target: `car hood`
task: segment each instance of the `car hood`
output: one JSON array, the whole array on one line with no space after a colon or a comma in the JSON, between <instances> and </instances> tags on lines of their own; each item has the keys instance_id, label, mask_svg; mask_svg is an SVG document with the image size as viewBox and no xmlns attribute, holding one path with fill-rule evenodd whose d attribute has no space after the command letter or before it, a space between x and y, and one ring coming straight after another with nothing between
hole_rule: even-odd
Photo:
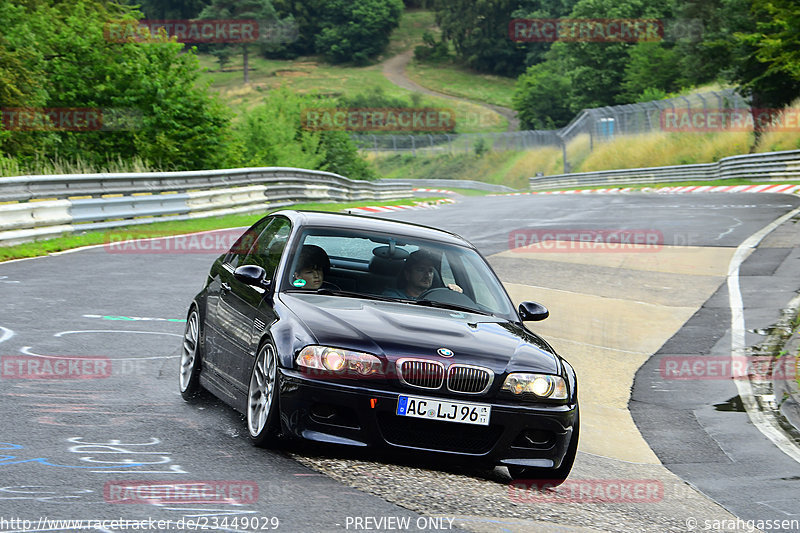
<instances>
[{"instance_id":1,"label":"car hood","mask_svg":"<svg viewBox=\"0 0 800 533\"><path fill-rule=\"evenodd\" d=\"M419 306L400 302L388 302L319 294L283 293L279 298L295 314L318 344L350 349L376 354L393 361L401 357L421 357L446 361L437 352L441 347L453 352L452 362L485 366L500 374L510 370L522 370L558 374L561 369L559 361L546 342L520 325L503 319L486 315Z\"/></svg>"}]
</instances>

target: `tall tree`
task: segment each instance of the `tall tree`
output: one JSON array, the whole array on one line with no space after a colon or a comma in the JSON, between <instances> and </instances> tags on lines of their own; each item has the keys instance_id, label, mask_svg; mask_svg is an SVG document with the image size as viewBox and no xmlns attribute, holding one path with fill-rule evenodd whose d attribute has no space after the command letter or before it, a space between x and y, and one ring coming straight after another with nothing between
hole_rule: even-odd
<instances>
[{"instance_id":1,"label":"tall tree","mask_svg":"<svg viewBox=\"0 0 800 533\"><path fill-rule=\"evenodd\" d=\"M762 32L756 40L751 41L756 49L756 59L768 64L767 71L771 73L782 73L795 80L800 80L800 4L794 1L786 0L753 0L753 12L759 19L763 17L767 21L758 23L758 29Z\"/></svg>"},{"instance_id":2,"label":"tall tree","mask_svg":"<svg viewBox=\"0 0 800 533\"><path fill-rule=\"evenodd\" d=\"M319 54L332 63L352 62L358 64L364 64L387 48L392 30L398 27L403 11L403 0L273 0L279 16L291 22L297 30L298 38L281 46L273 46L263 52L269 57L291 58L300 55Z\"/></svg>"},{"instance_id":3,"label":"tall tree","mask_svg":"<svg viewBox=\"0 0 800 533\"><path fill-rule=\"evenodd\" d=\"M523 72L526 66L541 62L544 55L550 48L551 43L532 43L515 41L509 33L509 25L513 19L540 18L549 19L565 17L577 0L435 0L436 21L442 30L442 36L453 43L458 59L475 70L507 76L516 76Z\"/></svg>"},{"instance_id":4,"label":"tall tree","mask_svg":"<svg viewBox=\"0 0 800 533\"><path fill-rule=\"evenodd\" d=\"M88 109L102 113L102 128L76 132L62 126L43 123L45 131L8 131L6 139L0 138L0 149L18 158L55 157L82 160L91 165L102 165L110 158L138 158L165 168L177 169L222 168L230 163L228 144L230 119L228 112L203 89L196 87L198 64L195 54L183 52L183 44L159 40L120 42L105 37L104 30L110 20L135 22L138 14L127 8L97 0L75 0L68 2L31 1L19 7L0 2L0 25L4 30L0 60L21 53L27 54L25 65L35 76L35 86L26 81L27 74L12 79L15 89L10 92L27 107L56 108L66 111ZM127 123L110 123L108 117L114 109ZM45 117L44 110L29 110Z\"/></svg>"},{"instance_id":5,"label":"tall tree","mask_svg":"<svg viewBox=\"0 0 800 533\"><path fill-rule=\"evenodd\" d=\"M197 18L200 13L210 2L210 0L127 0L123 3L137 7L144 15L144 19L155 20L185 20Z\"/></svg>"},{"instance_id":6,"label":"tall tree","mask_svg":"<svg viewBox=\"0 0 800 533\"><path fill-rule=\"evenodd\" d=\"M754 24L749 13L751 0L677 0L674 13L677 35L666 44L674 44L676 53L681 59L681 67L675 71L678 79L678 85L686 87L708 83L730 74L732 67L737 60L734 55L736 48L734 35L738 32L748 32L753 30Z\"/></svg>"},{"instance_id":7,"label":"tall tree","mask_svg":"<svg viewBox=\"0 0 800 533\"><path fill-rule=\"evenodd\" d=\"M198 18L203 19L213 19L224 20L237 19L241 20L246 19L255 20L263 31L270 25L275 23L277 19L277 14L270 0L212 0L211 4L202 10ZM245 84L249 83L249 48L251 44L244 42L240 45L243 59L243 80ZM214 44L213 48L233 46L229 44Z\"/></svg>"},{"instance_id":8,"label":"tall tree","mask_svg":"<svg viewBox=\"0 0 800 533\"><path fill-rule=\"evenodd\" d=\"M764 108L778 109L792 102L800 93L800 37L797 31L797 24L800 24L800 6L790 0L752 0L751 15L756 24L753 32L737 34L739 46L733 80L741 85L742 89L750 98L754 114L755 138L753 146L757 145L766 125L756 116Z\"/></svg>"},{"instance_id":9,"label":"tall tree","mask_svg":"<svg viewBox=\"0 0 800 533\"><path fill-rule=\"evenodd\" d=\"M318 0L319 9L318 14L321 19L321 31L315 40L316 51L333 63L352 62L359 64L366 64L370 58L385 50L388 45L392 30L398 27L403 10L402 0Z\"/></svg>"}]
</instances>

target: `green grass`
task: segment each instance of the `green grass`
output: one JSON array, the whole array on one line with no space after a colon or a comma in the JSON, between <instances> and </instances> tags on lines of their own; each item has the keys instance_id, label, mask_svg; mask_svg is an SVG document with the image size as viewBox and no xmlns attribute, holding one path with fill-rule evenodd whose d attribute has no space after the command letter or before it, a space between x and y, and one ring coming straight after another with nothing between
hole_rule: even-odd
<instances>
[{"instance_id":1,"label":"green grass","mask_svg":"<svg viewBox=\"0 0 800 533\"><path fill-rule=\"evenodd\" d=\"M398 28L393 31L389 46L384 57L390 57L412 49L417 45L422 43L422 35L426 31L436 34L435 15L434 11L422 10L407 10L404 11Z\"/></svg>"},{"instance_id":2,"label":"green grass","mask_svg":"<svg viewBox=\"0 0 800 533\"><path fill-rule=\"evenodd\" d=\"M420 62L412 59L406 70L407 76L418 84L435 91L454 96L511 108L516 79L499 76L479 73L449 61L435 62Z\"/></svg>"},{"instance_id":3,"label":"green grass","mask_svg":"<svg viewBox=\"0 0 800 533\"><path fill-rule=\"evenodd\" d=\"M144 162L141 158L108 160L105 164L98 166L88 163L80 158L73 160L66 160L57 156L52 159L37 158L22 165L16 158L7 158L0 155L0 177L10 177L32 175L90 174L95 173L130 173L153 172L164 170Z\"/></svg>"},{"instance_id":4,"label":"green grass","mask_svg":"<svg viewBox=\"0 0 800 533\"><path fill-rule=\"evenodd\" d=\"M209 54L197 54L202 71L198 80L199 85L206 85L240 116L260 103L268 92L282 86L301 94L312 94L333 99L343 96L352 96L379 88L388 96L406 100L414 107L452 108L456 116L456 131L460 133L479 132L501 132L507 129L507 120L477 104L468 102L456 102L450 99L418 94L396 86L387 80L383 74L381 62L361 67L350 65L330 65L318 57L304 57L293 60L271 60L251 53L249 57L249 84L243 84L243 63L241 55L233 56L222 72L214 57ZM409 50L422 43L422 34L426 31L436 32L433 11L410 10L403 13L399 27L393 32L387 52L378 60L383 60ZM467 72L449 66L445 69L458 77L458 89L471 93L465 97L475 100L491 102L496 97L505 102L506 85L513 88L513 79L504 86L497 76L474 75L471 80ZM449 81L445 79L430 88L437 90ZM479 80L477 87L486 87L481 90L469 90ZM448 94L461 95L448 91L440 91ZM435 70L436 66L426 67Z\"/></svg>"},{"instance_id":5,"label":"green grass","mask_svg":"<svg viewBox=\"0 0 800 533\"><path fill-rule=\"evenodd\" d=\"M72 234L56 238L4 247L0 246L0 262L15 259L34 257L84 246L103 244L107 243L112 235L118 236L123 233L128 233L138 238L149 238L198 232L203 231L250 226L268 212L250 214L232 215L189 220L157 222L151 224L122 227L106 231L95 231L77 234ZM403 200L387 201L339 203L304 203L292 205L290 209L329 211L334 212L352 208L376 205L412 205L420 200L405 199ZM423 201L434 201L440 198L427 198Z\"/></svg>"},{"instance_id":6,"label":"green grass","mask_svg":"<svg viewBox=\"0 0 800 533\"><path fill-rule=\"evenodd\" d=\"M444 154L433 156L417 156L396 154L390 155L370 155L369 160L381 177L399 179L425 178L430 179L457 179L472 180L508 186L517 189L528 189L527 178L532 175L518 165L520 159L525 157L525 152L508 152L489 152L480 157L472 153L466 154Z\"/></svg>"},{"instance_id":7,"label":"green grass","mask_svg":"<svg viewBox=\"0 0 800 533\"><path fill-rule=\"evenodd\" d=\"M250 67L249 84L244 85L242 78L242 58L238 55L222 72L212 55L198 54L199 62L204 69L197 82L206 85L240 116L260 103L269 91L282 87L301 94L310 94L333 99L346 95L351 96L379 88L388 96L403 99L414 107L451 108L457 117L481 117L481 121L465 120L456 120L456 132L461 133L484 131L505 131L508 123L502 116L488 112L480 105L467 102L458 102L445 98L423 95L395 86L383 74L381 64L362 67L339 65L329 65L314 57L307 57L289 61L280 61L251 56L249 61Z\"/></svg>"},{"instance_id":8,"label":"green grass","mask_svg":"<svg viewBox=\"0 0 800 533\"><path fill-rule=\"evenodd\" d=\"M406 75L420 85L434 91L479 102L511 107L516 79L476 72L450 60L436 61L418 61L413 58L406 68ZM400 27L393 33L388 56L401 53L422 44L422 34L426 31L430 32L436 39L440 39L441 31L435 24L435 14L431 11L418 10L405 13Z\"/></svg>"}]
</instances>

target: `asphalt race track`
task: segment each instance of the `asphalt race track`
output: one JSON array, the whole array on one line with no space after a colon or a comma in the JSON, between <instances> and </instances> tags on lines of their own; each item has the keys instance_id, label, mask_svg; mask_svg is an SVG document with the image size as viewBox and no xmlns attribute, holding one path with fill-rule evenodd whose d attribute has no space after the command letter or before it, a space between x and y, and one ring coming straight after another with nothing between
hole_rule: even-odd
<instances>
[{"instance_id":1,"label":"asphalt race track","mask_svg":"<svg viewBox=\"0 0 800 533\"><path fill-rule=\"evenodd\" d=\"M756 250L736 251L744 241L800 205L800 197L764 194L622 195L468 197L441 208L381 215L450 229L471 240L487 257L516 302L531 298L547 305L552 317L534 325L578 370L583 428L570 493L552 497L508 486L506 472L396 463L391 458L291 445L276 451L251 447L241 417L218 402L184 403L177 389L178 358L186 310L219 250L191 254L152 246L123 252L102 246L40 258L0 264L0 354L2 358L0 428L0 531L129 530L304 531L748 531L745 521L800 520L800 465L769 440L744 413L730 408L739 392L730 379L672 379L661 371L663 358L731 357L732 337L730 267L742 259L737 286L742 296L746 346L758 344L800 286L800 235L791 219L764 237ZM637 245L540 243L543 234L621 231L644 237ZM214 481L215 493L169 494L169 484ZM119 490L122 485L141 484L137 500ZM64 355L83 360L64 367ZM68 526L55 520L84 520Z\"/></svg>"}]
</instances>

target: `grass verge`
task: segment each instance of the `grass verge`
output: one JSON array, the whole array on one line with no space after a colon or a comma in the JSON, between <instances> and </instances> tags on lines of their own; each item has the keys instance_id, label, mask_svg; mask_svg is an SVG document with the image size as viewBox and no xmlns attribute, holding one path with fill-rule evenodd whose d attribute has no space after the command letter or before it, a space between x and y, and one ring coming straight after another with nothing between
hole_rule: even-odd
<instances>
[{"instance_id":1,"label":"grass verge","mask_svg":"<svg viewBox=\"0 0 800 533\"><path fill-rule=\"evenodd\" d=\"M384 54L384 58L394 56L412 49L423 42L423 34L427 31L432 33L436 33L435 12L430 10L416 9L407 9L403 13L399 25L392 33L390 40L389 46Z\"/></svg>"},{"instance_id":2,"label":"grass verge","mask_svg":"<svg viewBox=\"0 0 800 533\"><path fill-rule=\"evenodd\" d=\"M749 185L768 185L789 184L800 185L800 180L782 180L778 182L771 182L757 181L742 179L731 179L729 180L695 181L663 183L639 184L618 184L611 186L607 185L571 187L558 187L550 189L538 189L534 192L579 190L590 190L616 188L627 188L635 190L648 189L656 189L686 186L726 186Z\"/></svg>"},{"instance_id":3,"label":"grass verge","mask_svg":"<svg viewBox=\"0 0 800 533\"><path fill-rule=\"evenodd\" d=\"M456 133L485 131L501 132L506 130L507 122L501 115L487 112L485 108L478 104L419 94L396 86L383 75L381 64L359 67L343 65L329 65L314 57L306 57L293 60L271 60L260 57L250 57L249 84L243 84L242 57L234 57L224 71L219 71L219 66L213 56L206 54L198 54L200 65L205 68L197 80L200 85L208 84L211 91L217 93L222 101L241 116L262 102L269 91L282 87L301 94L312 94L324 99L336 99L340 97L368 93L378 88L388 97L404 99L413 107L447 108L452 110L456 117Z\"/></svg>"},{"instance_id":4,"label":"grass verge","mask_svg":"<svg viewBox=\"0 0 800 533\"><path fill-rule=\"evenodd\" d=\"M421 156L415 157L409 154L393 154L389 155L369 154L368 159L381 177L397 179L414 179L418 178L437 179L456 179L471 180L503 185L518 189L528 189L528 177L536 173L530 173L530 167L523 161L527 156L527 152L512 152L491 152L478 155L473 153L455 154L443 154L432 156Z\"/></svg>"},{"instance_id":5,"label":"grass verge","mask_svg":"<svg viewBox=\"0 0 800 533\"><path fill-rule=\"evenodd\" d=\"M178 221L157 222L152 224L121 227L106 231L93 231L82 233L75 233L56 238L4 247L0 247L0 262L15 259L34 257L84 246L103 244L108 243L109 233L117 234L125 232L144 238L166 236L237 227L249 226L269 212L279 210L273 209L266 212L249 214L233 215ZM419 201L412 199L405 200L343 203L306 203L291 205L288 209L297 209L327 211L339 211L350 208L378 205L413 205ZM439 198L426 198L425 201L434 201Z\"/></svg>"},{"instance_id":6,"label":"grass verge","mask_svg":"<svg viewBox=\"0 0 800 533\"><path fill-rule=\"evenodd\" d=\"M516 79L476 72L449 61L431 62L421 62L413 59L406 68L406 75L416 83L431 90L457 97L511 108Z\"/></svg>"},{"instance_id":7,"label":"grass verge","mask_svg":"<svg viewBox=\"0 0 800 533\"><path fill-rule=\"evenodd\" d=\"M578 136L566 148L571 173L716 162L726 157L748 153L753 138L752 131L710 133L654 133L624 136L605 142L591 141L588 134ZM426 155L421 149L416 157L409 153L369 154L368 159L379 174L386 177L409 179L417 178L466 179L504 185L518 189L528 189L528 179L540 173L545 176L564 173L563 151L557 147L542 147L523 151L495 151L478 155L474 150L469 152ZM800 145L800 134L796 132L776 132L765 135L756 151L763 152L763 147L788 149ZM662 186L689 185L734 185L763 183L750 180L726 180L724 181L660 184ZM633 184L633 188L652 187L656 184ZM600 186L572 188L606 188Z\"/></svg>"}]
</instances>

